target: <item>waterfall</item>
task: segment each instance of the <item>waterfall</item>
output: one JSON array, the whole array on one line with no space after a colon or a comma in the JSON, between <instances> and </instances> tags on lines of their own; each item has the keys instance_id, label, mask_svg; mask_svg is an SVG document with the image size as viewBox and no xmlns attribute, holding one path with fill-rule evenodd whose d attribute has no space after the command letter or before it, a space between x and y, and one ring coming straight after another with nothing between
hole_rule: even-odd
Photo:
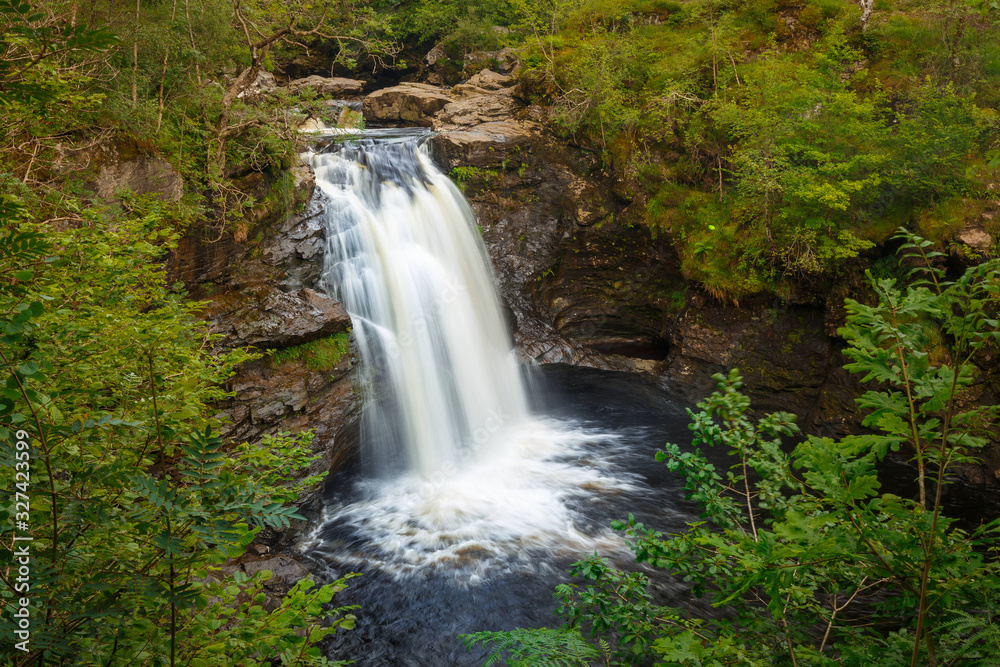
<instances>
[{"instance_id":1,"label":"waterfall","mask_svg":"<svg viewBox=\"0 0 1000 667\"><path fill-rule=\"evenodd\" d=\"M518 365L512 353L492 271L470 207L456 186L433 164L426 145L413 136L391 140L363 140L337 144L311 157L317 185L330 200L326 208L327 247L322 284L344 304L352 319L354 332L368 376L364 384L367 408L364 428L365 458L381 474L403 468L428 477L479 456L500 441L498 434L525 420L528 407Z\"/></svg>"},{"instance_id":2,"label":"waterfall","mask_svg":"<svg viewBox=\"0 0 1000 667\"><path fill-rule=\"evenodd\" d=\"M321 285L347 307L363 363L364 420L362 434L363 472L326 504L323 519L301 548L332 568L379 569L401 578L443 570L464 584L474 584L500 572L531 572L549 556L624 551L623 540L589 521L579 510L596 494L620 494L633 488L630 475L606 475L622 438L571 423L529 414L525 388L509 339L490 263L469 205L454 184L434 165L427 147L411 131L398 136L378 130L359 140L336 143L309 155L324 210L327 244Z\"/></svg>"}]
</instances>

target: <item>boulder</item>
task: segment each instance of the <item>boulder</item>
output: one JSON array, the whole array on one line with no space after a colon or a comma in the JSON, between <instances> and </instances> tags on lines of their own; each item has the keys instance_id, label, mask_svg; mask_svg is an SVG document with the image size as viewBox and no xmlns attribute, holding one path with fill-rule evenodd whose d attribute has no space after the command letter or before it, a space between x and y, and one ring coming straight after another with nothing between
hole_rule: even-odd
<instances>
[{"instance_id":1,"label":"boulder","mask_svg":"<svg viewBox=\"0 0 1000 667\"><path fill-rule=\"evenodd\" d=\"M468 85L489 91L494 91L509 87L513 85L513 80L511 76L494 72L488 69L485 69L472 77L466 82Z\"/></svg>"},{"instance_id":2,"label":"boulder","mask_svg":"<svg viewBox=\"0 0 1000 667\"><path fill-rule=\"evenodd\" d=\"M276 610L281 606L283 599L296 583L310 574L309 569L302 563L287 555L254 555L252 546L250 552L235 561L231 561L222 566L220 574L231 579L237 571L247 575L253 575L264 570L271 572L272 576L263 583L263 589L266 597L263 606L265 610L270 611Z\"/></svg>"},{"instance_id":3,"label":"boulder","mask_svg":"<svg viewBox=\"0 0 1000 667\"><path fill-rule=\"evenodd\" d=\"M532 138L533 127L512 121L502 121L481 124L467 130L444 132L434 136L431 141L437 155L449 169L458 166L471 166L479 168L487 168L500 166L515 154L527 149Z\"/></svg>"},{"instance_id":4,"label":"boulder","mask_svg":"<svg viewBox=\"0 0 1000 667\"><path fill-rule=\"evenodd\" d=\"M256 79L249 87L237 96L241 99L252 99L262 94L270 92L278 88L276 80L273 74L263 70L258 72Z\"/></svg>"},{"instance_id":5,"label":"boulder","mask_svg":"<svg viewBox=\"0 0 1000 667\"><path fill-rule=\"evenodd\" d=\"M426 84L412 83L404 83L399 85L377 91L367 96L364 101L363 110L365 119L371 121L400 121L430 125L430 118L452 101L446 91L439 87Z\"/></svg>"},{"instance_id":6,"label":"boulder","mask_svg":"<svg viewBox=\"0 0 1000 667\"><path fill-rule=\"evenodd\" d=\"M443 43L439 43L432 48L424 57L424 61L427 66L434 66L436 63L447 55Z\"/></svg>"},{"instance_id":7,"label":"boulder","mask_svg":"<svg viewBox=\"0 0 1000 667\"><path fill-rule=\"evenodd\" d=\"M350 326L350 318L342 304L305 287L294 293L284 293L267 284L259 290L249 294L239 293L219 296L217 300L217 309L222 311L213 320L212 332L225 334L224 346L232 348L237 347L280 348L306 343L321 337L347 330Z\"/></svg>"},{"instance_id":8,"label":"boulder","mask_svg":"<svg viewBox=\"0 0 1000 667\"><path fill-rule=\"evenodd\" d=\"M314 75L294 80L286 86L290 93L297 93L306 88L311 88L319 95L332 95L342 97L357 96L361 94L366 82L352 79L336 77L325 77Z\"/></svg>"},{"instance_id":9,"label":"boulder","mask_svg":"<svg viewBox=\"0 0 1000 667\"><path fill-rule=\"evenodd\" d=\"M450 90L452 99L435 118L435 129L451 129L476 126L486 123L493 123L512 120L520 106L513 96L514 89L510 88L489 89L474 85L470 83L456 85Z\"/></svg>"},{"instance_id":10,"label":"boulder","mask_svg":"<svg viewBox=\"0 0 1000 667\"><path fill-rule=\"evenodd\" d=\"M518 109L518 104L511 96L497 93L487 94L480 93L448 103L436 118L436 125L444 129L455 127L468 127L486 123L510 120ZM468 88L461 93L468 93Z\"/></svg>"},{"instance_id":11,"label":"boulder","mask_svg":"<svg viewBox=\"0 0 1000 667\"><path fill-rule=\"evenodd\" d=\"M979 224L967 226L956 235L957 240L964 244L979 254L985 254L989 252L993 242L992 236Z\"/></svg>"},{"instance_id":12,"label":"boulder","mask_svg":"<svg viewBox=\"0 0 1000 667\"><path fill-rule=\"evenodd\" d=\"M486 67L508 73L512 72L518 63L518 56L514 49L507 47L499 50L489 51L475 51L465 54L463 61L463 69L467 76Z\"/></svg>"}]
</instances>

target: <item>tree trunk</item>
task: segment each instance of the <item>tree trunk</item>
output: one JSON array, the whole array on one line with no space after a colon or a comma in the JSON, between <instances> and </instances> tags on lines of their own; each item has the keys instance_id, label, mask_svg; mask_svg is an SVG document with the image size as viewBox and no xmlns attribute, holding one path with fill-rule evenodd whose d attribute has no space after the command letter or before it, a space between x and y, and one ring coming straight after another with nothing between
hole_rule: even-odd
<instances>
[{"instance_id":1,"label":"tree trunk","mask_svg":"<svg viewBox=\"0 0 1000 667\"><path fill-rule=\"evenodd\" d=\"M133 45L132 53L133 57L133 75L131 92L132 94L132 101L135 106L138 102L137 90L138 68L138 47L140 24L140 0L136 0Z\"/></svg>"},{"instance_id":2,"label":"tree trunk","mask_svg":"<svg viewBox=\"0 0 1000 667\"><path fill-rule=\"evenodd\" d=\"M860 21L862 26L862 31L867 30L870 18L874 8L874 0L859 0L860 3L861 13Z\"/></svg>"}]
</instances>

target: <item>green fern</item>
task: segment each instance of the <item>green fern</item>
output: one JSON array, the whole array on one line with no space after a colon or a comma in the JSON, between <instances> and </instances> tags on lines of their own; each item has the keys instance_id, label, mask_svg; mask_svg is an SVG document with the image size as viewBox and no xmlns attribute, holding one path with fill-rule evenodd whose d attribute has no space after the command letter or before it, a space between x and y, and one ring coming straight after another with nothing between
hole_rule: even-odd
<instances>
[{"instance_id":1,"label":"green fern","mask_svg":"<svg viewBox=\"0 0 1000 667\"><path fill-rule=\"evenodd\" d=\"M997 657L1000 653L1000 627L994 618L976 615L963 611L956 611L959 617L943 624L942 628L962 643L953 657L953 662L959 658L963 659L961 664L976 667L988 667L996 664Z\"/></svg>"},{"instance_id":2,"label":"green fern","mask_svg":"<svg viewBox=\"0 0 1000 667\"><path fill-rule=\"evenodd\" d=\"M587 667L600 657L599 651L583 639L577 628L548 629L547 628L529 629L518 628L511 631L493 631L479 632L460 636L468 650L478 642L486 646L494 644L483 666L504 665L508 667Z\"/></svg>"}]
</instances>

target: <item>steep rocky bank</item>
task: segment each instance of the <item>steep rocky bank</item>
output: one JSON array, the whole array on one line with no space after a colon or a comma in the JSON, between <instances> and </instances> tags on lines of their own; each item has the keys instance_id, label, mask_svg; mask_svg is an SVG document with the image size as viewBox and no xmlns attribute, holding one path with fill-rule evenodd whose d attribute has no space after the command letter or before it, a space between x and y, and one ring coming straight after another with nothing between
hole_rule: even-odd
<instances>
[{"instance_id":1,"label":"steep rocky bank","mask_svg":"<svg viewBox=\"0 0 1000 667\"><path fill-rule=\"evenodd\" d=\"M183 281L192 298L206 302L202 314L208 321L220 348L246 347L259 351L261 357L239 367L227 387L234 395L220 407L228 424L224 433L229 441L259 443L263 435L314 430L313 451L323 456L306 472L311 474L340 467L355 448L360 405L354 379L355 354L347 345L351 322L342 304L314 290L321 268L324 241L322 228L316 220L322 203L314 198L314 181L308 168L296 169L294 187L280 192L280 183L273 184L269 203L250 218L256 221L246 236L252 241L237 241L228 229L220 235L205 227L192 229L169 259L167 269L173 280ZM289 532L261 534L246 561L257 563L270 552L280 552L294 541L305 524L297 521ZM309 517L320 509L321 488L301 499L300 512ZM306 570L283 562L271 564L297 572ZM275 590L278 600L284 590Z\"/></svg>"},{"instance_id":2,"label":"steep rocky bank","mask_svg":"<svg viewBox=\"0 0 1000 667\"><path fill-rule=\"evenodd\" d=\"M524 359L540 363L567 363L643 373L652 381L679 390L695 401L712 388L711 374L739 366L758 410L792 410L808 432L834 436L860 429L860 417L853 405L858 383L842 369L841 340L834 334L844 315L837 304L858 285L837 285L829 298L805 290L793 303L762 297L735 303L720 303L685 279L669 238L653 235L644 223L644 202L629 195L629 184L607 170L596 154L558 139L545 130L545 110L524 101L517 81L506 74L486 70L451 88L408 82L369 93L362 102L368 126L425 126L437 131L431 140L437 159L464 191L478 217L511 322L515 346ZM314 218L322 202L312 199L312 178L302 166L290 195L260 214L247 242L238 242L228 233L215 240L203 231L188 235L169 264L173 277L185 282L193 297L209 301L205 313L226 346L249 345L265 351L294 349L347 332L350 322L340 305L314 290L322 255L322 231ZM350 368L356 361L349 351L330 368L316 369L291 353L276 364L273 351L242 368L231 383L236 395L225 408L233 421L230 438L253 441L280 430L316 429L315 447L326 454L322 465L334 468L348 457L357 433L358 406ZM993 483L1000 461L991 456L985 468L969 472L970 480ZM992 397L992 388L984 385L983 398Z\"/></svg>"},{"instance_id":3,"label":"steep rocky bank","mask_svg":"<svg viewBox=\"0 0 1000 667\"><path fill-rule=\"evenodd\" d=\"M712 374L739 366L757 411L786 410L796 414L804 431L834 437L863 430L853 398L862 391L855 377L844 371L843 342L835 333L844 322L843 297L866 298L861 272L848 272L836 284L806 285L784 299L761 297L722 303L685 278L669 238L653 235L645 222L645 204L627 175L611 174L594 153L560 140L546 131L546 111L525 101L515 78L486 70L449 89L423 84L402 84L367 96L363 108L368 123L430 126L438 132L431 140L439 160L465 192L478 217L512 322L516 348L525 358L540 363L560 362L644 373L654 381L681 391L695 401L713 388ZM963 477L975 484L995 485L1000 477L1000 452L987 451L984 466L964 468ZM976 390L977 400L996 402L997 382L986 360L984 378ZM961 263L978 236L963 229L952 249L953 260Z\"/></svg>"}]
</instances>

